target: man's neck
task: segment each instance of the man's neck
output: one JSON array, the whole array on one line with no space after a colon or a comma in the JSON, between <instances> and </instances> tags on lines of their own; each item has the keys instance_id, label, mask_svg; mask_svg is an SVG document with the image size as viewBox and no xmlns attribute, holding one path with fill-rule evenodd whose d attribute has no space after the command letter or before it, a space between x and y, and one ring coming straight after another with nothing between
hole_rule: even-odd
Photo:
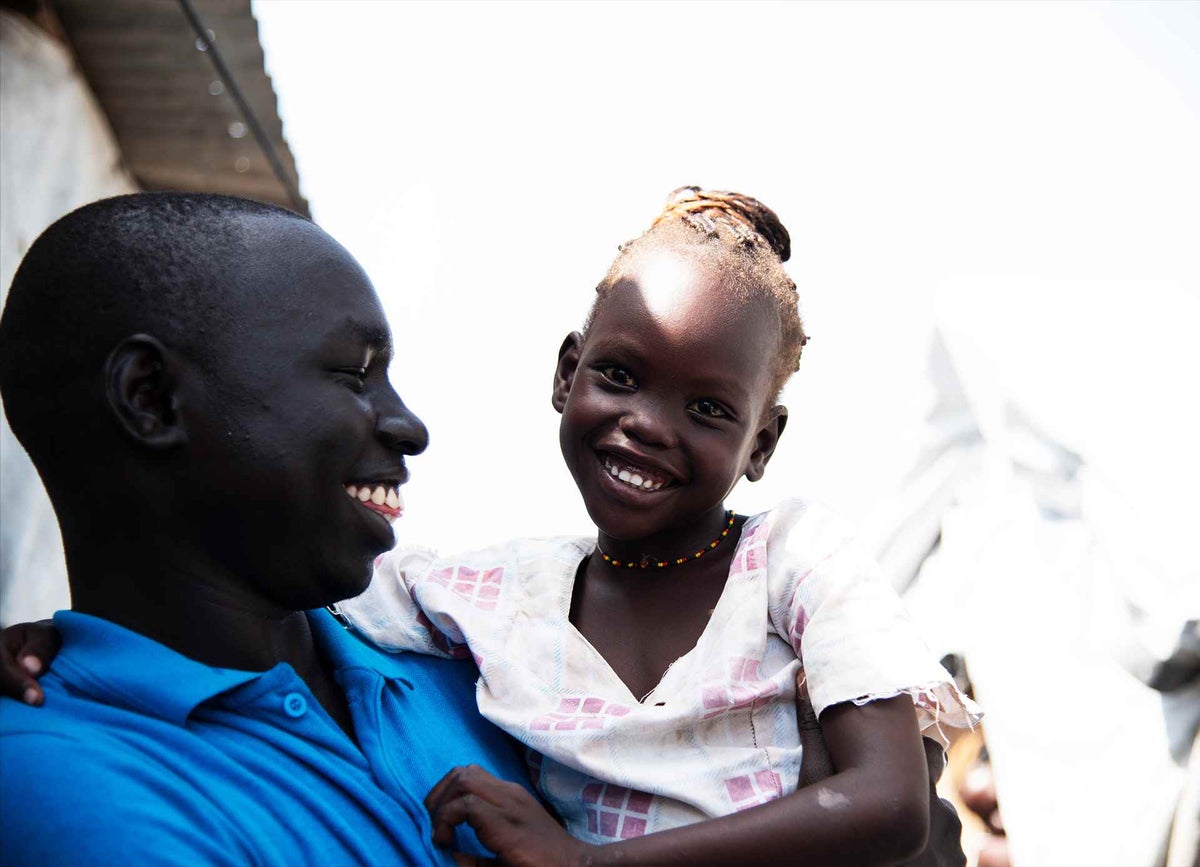
<instances>
[{"instance_id":1,"label":"man's neck","mask_svg":"<svg viewBox=\"0 0 1200 867\"><path fill-rule=\"evenodd\" d=\"M334 720L353 738L353 732L345 697L315 641L305 612L289 610L262 596L245 577L231 576L194 551L182 555L178 548L154 552L143 550L137 559L115 557L98 545L86 549L91 556L83 556L78 547L68 546L68 569L71 580L73 610L100 617L152 639L192 659L210 666L246 671L266 671L281 663L289 663Z\"/></svg>"},{"instance_id":2,"label":"man's neck","mask_svg":"<svg viewBox=\"0 0 1200 867\"><path fill-rule=\"evenodd\" d=\"M212 598L211 593L175 593L161 603L153 599L94 598L85 592L73 607L77 611L106 619L154 640L192 659L210 666L247 671L266 671L281 663L289 664L332 718L352 741L357 741L344 692L335 680L332 668L317 647L306 614L302 612L289 612L279 616L269 616Z\"/></svg>"}]
</instances>

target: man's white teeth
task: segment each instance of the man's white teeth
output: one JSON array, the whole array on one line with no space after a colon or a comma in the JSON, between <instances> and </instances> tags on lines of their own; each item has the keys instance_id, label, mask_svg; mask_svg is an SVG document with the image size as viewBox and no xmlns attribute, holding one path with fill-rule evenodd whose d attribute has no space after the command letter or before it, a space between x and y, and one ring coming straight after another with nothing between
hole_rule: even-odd
<instances>
[{"instance_id":1,"label":"man's white teeth","mask_svg":"<svg viewBox=\"0 0 1200 867\"><path fill-rule=\"evenodd\" d=\"M605 467L611 476L640 489L648 491L657 491L666 483L646 478L637 473L614 465L611 458L605 458Z\"/></svg>"},{"instance_id":2,"label":"man's white teeth","mask_svg":"<svg viewBox=\"0 0 1200 867\"><path fill-rule=\"evenodd\" d=\"M397 488L393 486L380 484L359 486L351 484L344 486L347 494L364 504L369 503L379 506L386 506L391 509L403 509L403 501Z\"/></svg>"}]
</instances>

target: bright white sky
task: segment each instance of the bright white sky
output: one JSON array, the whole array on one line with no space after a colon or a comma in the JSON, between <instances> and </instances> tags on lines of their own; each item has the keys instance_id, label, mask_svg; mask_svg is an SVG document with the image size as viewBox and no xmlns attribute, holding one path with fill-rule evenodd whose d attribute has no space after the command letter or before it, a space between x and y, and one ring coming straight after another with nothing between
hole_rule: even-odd
<instances>
[{"instance_id":1,"label":"bright white sky","mask_svg":"<svg viewBox=\"0 0 1200 867\"><path fill-rule=\"evenodd\" d=\"M1156 322L1138 314L1141 291L1200 296L1200 3L1170 3L404 3L265 0L254 4L289 141L316 219L362 261L383 298L399 344L392 380L433 432L430 450L415 461L400 536L446 548L520 535L591 530L559 453L549 385L559 342L579 325L618 243L642 232L672 188L689 183L750 193L775 208L793 234L791 266L813 341L785 398L792 421L764 481L735 490L730 504L745 513L796 493L822 499L857 521L896 485L913 453L930 395L923 373L936 291L982 283L1027 299L1043 281L1070 281L1082 302L1129 308L1129 334L1153 341ZM1011 352L1024 352L1019 315Z\"/></svg>"}]
</instances>

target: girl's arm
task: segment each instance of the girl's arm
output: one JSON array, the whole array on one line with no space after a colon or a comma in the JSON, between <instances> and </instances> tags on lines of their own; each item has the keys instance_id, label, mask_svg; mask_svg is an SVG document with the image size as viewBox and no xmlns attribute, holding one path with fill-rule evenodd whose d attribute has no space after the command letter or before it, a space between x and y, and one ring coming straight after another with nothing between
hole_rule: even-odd
<instances>
[{"instance_id":1,"label":"girl's arm","mask_svg":"<svg viewBox=\"0 0 1200 867\"><path fill-rule=\"evenodd\" d=\"M912 699L903 695L858 706L840 703L827 709L820 720L835 773L825 780L767 804L716 819L603 846L587 845L568 836L530 796L476 768L458 768L438 783L425 801L433 817L435 842L446 846L454 826L466 820L503 862L521 867L606 867L610 865L677 865L808 864L833 865L894 864L914 855L924 847L929 827L928 769Z\"/></svg>"}]
</instances>

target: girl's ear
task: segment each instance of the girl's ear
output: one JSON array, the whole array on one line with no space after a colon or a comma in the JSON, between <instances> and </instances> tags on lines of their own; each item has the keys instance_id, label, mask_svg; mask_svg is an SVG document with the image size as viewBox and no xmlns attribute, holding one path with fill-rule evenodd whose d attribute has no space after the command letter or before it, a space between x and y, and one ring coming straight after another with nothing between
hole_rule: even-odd
<instances>
[{"instance_id":1,"label":"girl's ear","mask_svg":"<svg viewBox=\"0 0 1200 867\"><path fill-rule=\"evenodd\" d=\"M582 350L583 338L581 332L571 332L564 340L559 349L558 362L555 372L552 395L552 404L559 413L563 412L576 373Z\"/></svg>"},{"instance_id":2,"label":"girl's ear","mask_svg":"<svg viewBox=\"0 0 1200 867\"><path fill-rule=\"evenodd\" d=\"M152 449L166 449L186 443L187 439L178 410L178 358L159 341L150 335L136 334L123 340L109 355L105 369L106 396L109 405L122 428L135 442Z\"/></svg>"},{"instance_id":3,"label":"girl's ear","mask_svg":"<svg viewBox=\"0 0 1200 867\"><path fill-rule=\"evenodd\" d=\"M786 406L778 405L770 409L766 415L762 426L756 436L755 447L747 462L745 477L753 483L763 478L766 467L786 426L788 412Z\"/></svg>"}]
</instances>

